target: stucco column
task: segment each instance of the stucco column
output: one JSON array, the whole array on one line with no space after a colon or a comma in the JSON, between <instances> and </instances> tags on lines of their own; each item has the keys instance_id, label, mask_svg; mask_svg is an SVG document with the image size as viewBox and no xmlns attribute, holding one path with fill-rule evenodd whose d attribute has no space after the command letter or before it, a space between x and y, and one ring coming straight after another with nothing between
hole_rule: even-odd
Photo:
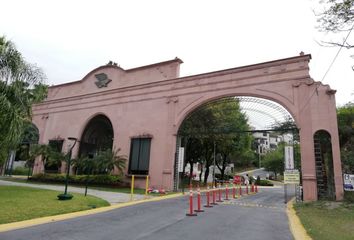
<instances>
[{"instance_id":1,"label":"stucco column","mask_svg":"<svg viewBox=\"0 0 354 240\"><path fill-rule=\"evenodd\" d=\"M332 152L333 162L334 180L335 188L336 200L340 201L341 199L342 201L344 193L343 184L342 170L340 153L339 138L338 129L337 116L334 96L333 94L329 105L331 110L328 119L328 120L330 124L330 129L329 131L331 135Z\"/></svg>"},{"instance_id":2,"label":"stucco column","mask_svg":"<svg viewBox=\"0 0 354 240\"><path fill-rule=\"evenodd\" d=\"M301 156L302 186L303 184L303 195L304 201L317 201L317 188L316 173L315 164L314 143L312 131L312 122L310 116L311 116L309 107L301 114L300 136Z\"/></svg>"},{"instance_id":3,"label":"stucco column","mask_svg":"<svg viewBox=\"0 0 354 240\"><path fill-rule=\"evenodd\" d=\"M335 188L336 200L343 200L344 190L343 191L343 186L342 169L341 164L340 149L339 144L338 133L333 133L331 138L332 142L333 165L334 174ZM334 131L338 131L336 128Z\"/></svg>"},{"instance_id":4,"label":"stucco column","mask_svg":"<svg viewBox=\"0 0 354 240\"><path fill-rule=\"evenodd\" d=\"M163 187L169 190L173 190L174 172L175 154L176 148L177 138L175 134L175 125L174 127L175 119L175 108L179 101L177 97L170 97L166 99L166 103L168 107L167 121L167 125L168 127L166 133L166 142L164 155L165 155L164 163L162 173L162 183Z\"/></svg>"}]
</instances>

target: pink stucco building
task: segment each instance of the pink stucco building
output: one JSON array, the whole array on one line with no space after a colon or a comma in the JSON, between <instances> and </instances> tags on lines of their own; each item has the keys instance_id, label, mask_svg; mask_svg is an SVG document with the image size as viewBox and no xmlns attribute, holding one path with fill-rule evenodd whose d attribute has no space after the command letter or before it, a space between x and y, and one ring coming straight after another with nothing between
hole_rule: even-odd
<instances>
[{"instance_id":1,"label":"pink stucco building","mask_svg":"<svg viewBox=\"0 0 354 240\"><path fill-rule=\"evenodd\" d=\"M179 77L179 71L182 61L178 58L168 61L126 70L114 64L104 65L89 72L82 80L50 87L47 99L33 107L33 123L38 127L40 135L40 143L47 143L51 140L58 140L63 142L62 151L66 152L71 142L66 139L73 136L81 141L73 150L73 158L80 153L89 154L108 142L121 149L121 153L128 156L126 175L135 174L143 177L137 179L137 185L144 187L144 176L149 174L152 186L173 189L176 179L176 160L177 134L179 127L187 115L206 102L228 96L252 96L272 100L284 106L294 118L301 134L302 174L305 200L317 200L316 172L314 146L314 134L320 130L324 130L330 135L332 143L336 199L342 199L343 192L334 91L330 87L314 81L309 74L310 55L301 54L295 57L185 77ZM38 158L35 164L35 172L43 172L43 164Z\"/></svg>"}]
</instances>

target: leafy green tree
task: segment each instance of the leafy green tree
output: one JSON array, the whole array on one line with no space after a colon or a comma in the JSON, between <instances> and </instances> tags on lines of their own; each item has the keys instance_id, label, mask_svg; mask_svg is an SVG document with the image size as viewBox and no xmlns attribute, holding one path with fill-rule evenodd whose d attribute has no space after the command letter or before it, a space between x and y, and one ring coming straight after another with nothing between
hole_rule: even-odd
<instances>
[{"instance_id":1,"label":"leafy green tree","mask_svg":"<svg viewBox=\"0 0 354 240\"><path fill-rule=\"evenodd\" d=\"M354 0L340 0L342 1L334 0L325 0L320 2L324 3L325 10L318 14L318 20L321 25L320 26L321 29L326 31L335 32L342 31L346 31L350 30L354 22ZM354 46L349 46L352 47Z\"/></svg>"},{"instance_id":2,"label":"leafy green tree","mask_svg":"<svg viewBox=\"0 0 354 240\"><path fill-rule=\"evenodd\" d=\"M61 152L57 152L59 151L53 147L49 145L43 144L32 144L30 148L30 158L31 162L33 158L33 155L35 159L37 156L42 156L42 160L45 167L45 171L47 171L47 168L53 167L54 166L58 171L60 167L63 160L64 161L67 155Z\"/></svg>"},{"instance_id":3,"label":"leafy green tree","mask_svg":"<svg viewBox=\"0 0 354 240\"><path fill-rule=\"evenodd\" d=\"M354 173L354 103L349 102L345 105L337 109L338 126L340 142L341 154L342 163L343 167L343 171L347 173Z\"/></svg>"},{"instance_id":4,"label":"leafy green tree","mask_svg":"<svg viewBox=\"0 0 354 240\"><path fill-rule=\"evenodd\" d=\"M193 162L200 161L205 166L204 183L206 183L209 173L209 168L213 163L213 152L214 144L216 144L217 153L220 157L217 164L223 176L227 165L231 161L230 157L232 154L236 155L240 155L246 150L246 146L249 142L248 136L239 132L249 130L249 128L245 114L241 112L238 100L234 98L225 98L205 105L196 110L188 116L181 126L178 134L188 139L193 138L194 144L188 145L188 149L185 151L189 152L188 157L193 155ZM187 161L191 161L191 159L187 159ZM197 139L199 139L197 144Z\"/></svg>"},{"instance_id":5,"label":"leafy green tree","mask_svg":"<svg viewBox=\"0 0 354 240\"><path fill-rule=\"evenodd\" d=\"M188 175L189 177L189 182L191 185L194 172L193 174L193 168L194 164L199 163L203 164L205 161L202 160L203 153L202 148L202 142L200 139L196 138L189 138L185 140L187 141L186 145L186 163L189 163L190 167L190 171Z\"/></svg>"},{"instance_id":6,"label":"leafy green tree","mask_svg":"<svg viewBox=\"0 0 354 240\"><path fill-rule=\"evenodd\" d=\"M37 67L26 62L23 58L20 52L16 49L15 45L4 37L0 37L0 124L0 166L2 166L7 156L9 149L15 149L21 140L23 130L26 122L31 122L31 107L33 103L37 103L45 98L47 86L43 84L45 77L42 71Z\"/></svg>"},{"instance_id":7,"label":"leafy green tree","mask_svg":"<svg viewBox=\"0 0 354 240\"><path fill-rule=\"evenodd\" d=\"M284 170L284 148L285 144L283 143L281 144L279 144L277 148L274 150L269 152L263 157L262 164L267 171L269 171L274 172L275 176L275 178L277 178L277 174L279 174L283 172Z\"/></svg>"}]
</instances>

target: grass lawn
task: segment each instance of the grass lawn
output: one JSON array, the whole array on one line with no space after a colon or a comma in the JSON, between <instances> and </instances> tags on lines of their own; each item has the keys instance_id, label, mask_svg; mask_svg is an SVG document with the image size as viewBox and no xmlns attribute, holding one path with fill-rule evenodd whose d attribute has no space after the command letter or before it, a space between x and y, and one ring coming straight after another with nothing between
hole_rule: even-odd
<instances>
[{"instance_id":1,"label":"grass lawn","mask_svg":"<svg viewBox=\"0 0 354 240\"><path fill-rule=\"evenodd\" d=\"M45 190L26 187L10 186L0 186L0 224L8 223L36 218L40 217L56 215L60 214L80 211L105 206L109 206L109 203L104 200L91 196L86 197L81 194L73 194L74 196L73 200L61 201L57 200L57 196L60 192L49 190Z\"/></svg>"},{"instance_id":2,"label":"grass lawn","mask_svg":"<svg viewBox=\"0 0 354 240\"><path fill-rule=\"evenodd\" d=\"M354 204L351 204L343 202L332 202L318 201L320 202L302 203L296 204L294 205L296 212L305 228L310 236L315 240L350 240L354 239Z\"/></svg>"}]
</instances>

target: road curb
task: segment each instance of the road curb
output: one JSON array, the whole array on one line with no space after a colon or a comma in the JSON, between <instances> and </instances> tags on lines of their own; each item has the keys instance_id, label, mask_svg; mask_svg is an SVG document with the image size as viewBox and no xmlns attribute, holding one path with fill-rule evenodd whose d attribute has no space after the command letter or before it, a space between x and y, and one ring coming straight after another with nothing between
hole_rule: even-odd
<instances>
[{"instance_id":1,"label":"road curb","mask_svg":"<svg viewBox=\"0 0 354 240\"><path fill-rule=\"evenodd\" d=\"M295 240L312 240L312 238L308 235L299 218L296 214L296 212L293 206L295 198L292 199L292 200L287 203L287 213L289 221L289 226Z\"/></svg>"},{"instance_id":2,"label":"road curb","mask_svg":"<svg viewBox=\"0 0 354 240\"><path fill-rule=\"evenodd\" d=\"M29 227L48 223L61 221L78 217L91 215L125 207L131 206L147 202L153 202L180 197L184 195L181 193L174 194L169 195L152 198L123 203L114 204L110 206L76 212L63 214L52 216L37 218L23 221L4 224L0 224L0 232L4 232L14 230L25 228Z\"/></svg>"}]
</instances>

